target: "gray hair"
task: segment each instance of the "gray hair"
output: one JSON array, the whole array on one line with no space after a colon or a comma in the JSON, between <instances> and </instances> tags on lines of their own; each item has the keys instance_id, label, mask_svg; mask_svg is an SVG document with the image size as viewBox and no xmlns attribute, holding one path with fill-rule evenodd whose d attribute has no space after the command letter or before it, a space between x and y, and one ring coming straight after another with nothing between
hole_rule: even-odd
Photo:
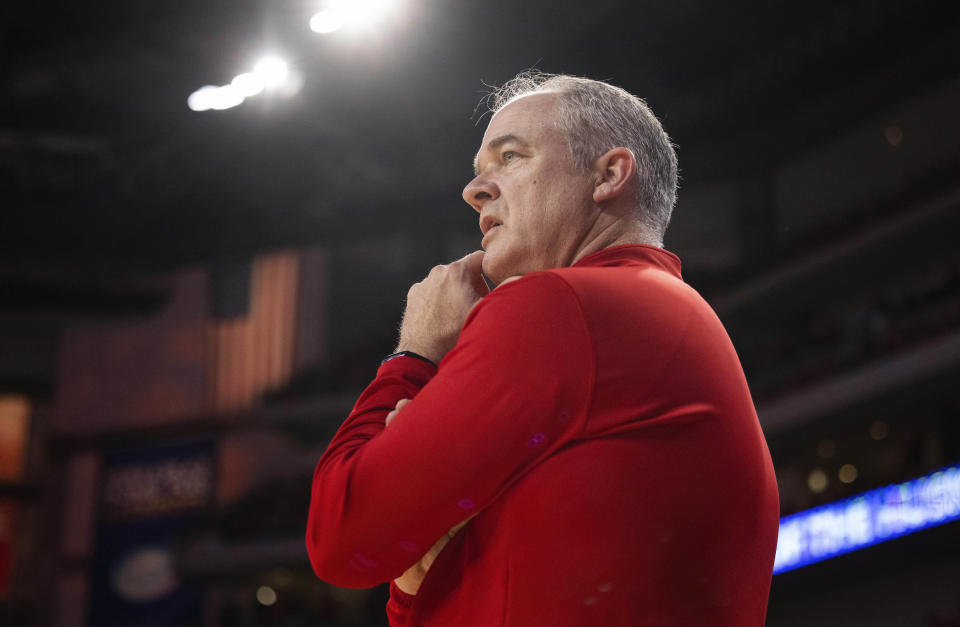
<instances>
[{"instance_id":1,"label":"gray hair","mask_svg":"<svg viewBox=\"0 0 960 627\"><path fill-rule=\"evenodd\" d=\"M557 92L560 96L557 119L558 130L566 135L574 165L582 170L588 170L597 158L614 147L626 147L632 152L637 162L635 202L641 224L659 246L669 223L676 198L678 179L677 156L669 137L644 100L610 84L585 78L528 71L520 74L492 92L486 101L494 114L516 98L534 93Z\"/></svg>"}]
</instances>

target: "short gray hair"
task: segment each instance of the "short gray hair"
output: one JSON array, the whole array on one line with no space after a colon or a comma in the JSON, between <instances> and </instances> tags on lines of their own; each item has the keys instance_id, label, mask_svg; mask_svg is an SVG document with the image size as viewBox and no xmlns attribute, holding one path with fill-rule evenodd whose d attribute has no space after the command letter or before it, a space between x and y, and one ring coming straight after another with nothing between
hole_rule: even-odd
<instances>
[{"instance_id":1,"label":"short gray hair","mask_svg":"<svg viewBox=\"0 0 960 627\"><path fill-rule=\"evenodd\" d=\"M492 92L486 101L494 114L516 98L534 93L555 92L561 95L557 118L559 130L566 135L575 167L587 170L598 157L614 147L625 147L632 151L637 163L635 203L640 221L651 236L661 245L676 199L678 179L677 157L671 140L645 101L620 88L600 81L567 75L548 74L537 71L528 71L520 74Z\"/></svg>"}]
</instances>

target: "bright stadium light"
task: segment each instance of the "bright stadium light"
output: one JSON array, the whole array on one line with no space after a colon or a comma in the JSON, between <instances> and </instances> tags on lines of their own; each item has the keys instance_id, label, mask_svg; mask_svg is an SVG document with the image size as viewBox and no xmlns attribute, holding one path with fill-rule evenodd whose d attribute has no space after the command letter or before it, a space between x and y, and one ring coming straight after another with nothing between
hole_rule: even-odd
<instances>
[{"instance_id":1,"label":"bright stadium light","mask_svg":"<svg viewBox=\"0 0 960 627\"><path fill-rule=\"evenodd\" d=\"M370 24L374 24L387 16L393 7L394 3L390 0L370 0L350 1L340 0L337 4L349 6L350 21L359 25Z\"/></svg>"},{"instance_id":2,"label":"bright stadium light","mask_svg":"<svg viewBox=\"0 0 960 627\"><path fill-rule=\"evenodd\" d=\"M304 83L302 76L298 73L291 72L287 76L283 83L277 86L275 90L281 96L289 98L294 96L300 92L303 87Z\"/></svg>"},{"instance_id":3,"label":"bright stadium light","mask_svg":"<svg viewBox=\"0 0 960 627\"><path fill-rule=\"evenodd\" d=\"M287 77L289 71L286 63L280 59L275 57L266 57L257 62L252 73L259 78L267 89L282 85Z\"/></svg>"},{"instance_id":4,"label":"bright stadium light","mask_svg":"<svg viewBox=\"0 0 960 627\"><path fill-rule=\"evenodd\" d=\"M342 28L346 21L346 17L343 12L332 9L327 9L317 13L310 18L309 26L315 33L326 34L334 32Z\"/></svg>"},{"instance_id":5,"label":"bright stadium light","mask_svg":"<svg viewBox=\"0 0 960 627\"><path fill-rule=\"evenodd\" d=\"M193 111L224 110L237 106L245 100L245 94L232 84L224 86L217 86L207 85L197 90L190 95L187 100L188 107Z\"/></svg>"},{"instance_id":6,"label":"bright stadium light","mask_svg":"<svg viewBox=\"0 0 960 627\"><path fill-rule=\"evenodd\" d=\"M329 0L325 9L313 15L310 21L310 27L314 32L326 34L342 29L359 29L375 26L389 16L395 10L395 0Z\"/></svg>"},{"instance_id":7,"label":"bright stadium light","mask_svg":"<svg viewBox=\"0 0 960 627\"><path fill-rule=\"evenodd\" d=\"M225 85L217 88L211 95L210 107L215 110L225 110L240 105L245 99L243 94L237 89L231 85Z\"/></svg>"},{"instance_id":8,"label":"bright stadium light","mask_svg":"<svg viewBox=\"0 0 960 627\"><path fill-rule=\"evenodd\" d=\"M219 87L211 85L207 85L197 90L190 95L187 100L188 107L194 111L206 111L212 109L213 95Z\"/></svg>"},{"instance_id":9,"label":"bright stadium light","mask_svg":"<svg viewBox=\"0 0 960 627\"><path fill-rule=\"evenodd\" d=\"M303 79L298 73L290 71L286 62L276 56L267 56L257 62L252 71L239 74L228 84L221 86L207 85L193 92L187 99L188 107L194 111L223 110L238 106L246 99L257 95L266 90L274 91L281 96L290 97L299 92L303 85Z\"/></svg>"},{"instance_id":10,"label":"bright stadium light","mask_svg":"<svg viewBox=\"0 0 960 627\"><path fill-rule=\"evenodd\" d=\"M265 87L265 82L259 75L247 72L237 76L231 81L231 86L240 92L245 97L249 97L254 96L262 92Z\"/></svg>"}]
</instances>

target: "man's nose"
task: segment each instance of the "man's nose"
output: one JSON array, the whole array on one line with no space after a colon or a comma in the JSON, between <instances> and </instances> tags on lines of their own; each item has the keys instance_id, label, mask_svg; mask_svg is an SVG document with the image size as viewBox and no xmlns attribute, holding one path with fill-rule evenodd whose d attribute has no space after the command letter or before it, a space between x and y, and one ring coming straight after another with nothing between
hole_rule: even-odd
<instances>
[{"instance_id":1,"label":"man's nose","mask_svg":"<svg viewBox=\"0 0 960 627\"><path fill-rule=\"evenodd\" d=\"M482 176L477 176L467 184L462 193L462 198L478 212L480 212L485 202L499 198L499 189L495 183Z\"/></svg>"}]
</instances>

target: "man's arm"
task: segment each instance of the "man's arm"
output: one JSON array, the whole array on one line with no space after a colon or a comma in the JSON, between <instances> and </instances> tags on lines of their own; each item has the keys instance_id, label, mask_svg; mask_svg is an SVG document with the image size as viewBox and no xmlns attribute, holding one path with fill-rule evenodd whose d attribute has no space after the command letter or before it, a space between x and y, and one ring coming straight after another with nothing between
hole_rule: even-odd
<instances>
[{"instance_id":1,"label":"man's arm","mask_svg":"<svg viewBox=\"0 0 960 627\"><path fill-rule=\"evenodd\" d=\"M406 595L416 595L423 580L436 558L453 536L468 523L473 516L470 516L443 535L436 542L421 558L393 582L398 589ZM401 409L409 403L409 399L403 399L397 403L396 408L387 415L385 422L387 428L395 420Z\"/></svg>"},{"instance_id":2,"label":"man's arm","mask_svg":"<svg viewBox=\"0 0 960 627\"><path fill-rule=\"evenodd\" d=\"M494 291L473 309L453 350L443 360L435 376L430 380L426 362L404 357L386 362L322 457L315 473L307 536L308 551L316 574L329 582L346 587L369 587L398 577L452 527L484 509L531 467L582 433L593 386L594 354L578 300L566 282L552 273L535 273ZM402 397L413 397L401 420L384 431L384 417ZM405 381L423 385L417 394L405 389Z\"/></svg>"}]
</instances>

